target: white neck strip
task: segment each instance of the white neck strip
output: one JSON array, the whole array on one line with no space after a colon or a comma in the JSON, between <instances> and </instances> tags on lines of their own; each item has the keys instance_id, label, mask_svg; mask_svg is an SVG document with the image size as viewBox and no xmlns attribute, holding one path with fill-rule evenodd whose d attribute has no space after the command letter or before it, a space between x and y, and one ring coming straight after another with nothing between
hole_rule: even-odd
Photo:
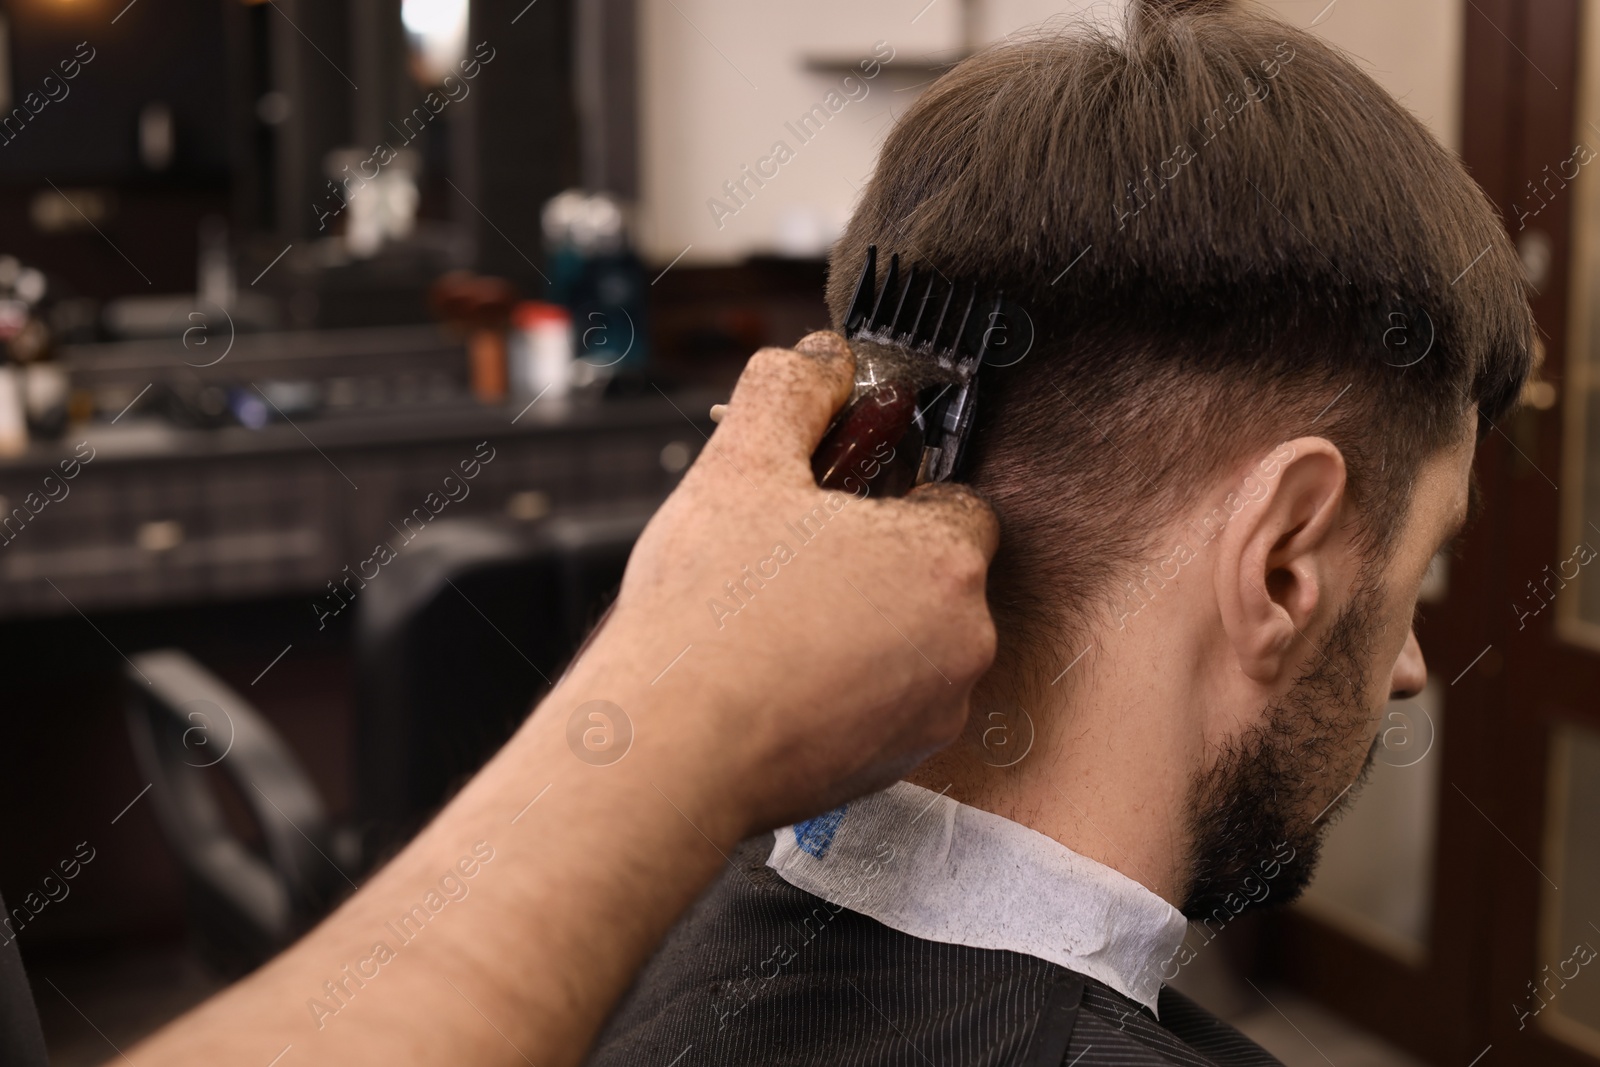
<instances>
[{"instance_id":1,"label":"white neck strip","mask_svg":"<svg viewBox=\"0 0 1600 1067\"><path fill-rule=\"evenodd\" d=\"M791 885L914 937L943 943L1020 952L1091 977L1155 1011L1161 971L1182 945L1187 923L1179 911L1135 881L1023 825L904 781L807 822L778 830L768 865Z\"/></svg>"}]
</instances>

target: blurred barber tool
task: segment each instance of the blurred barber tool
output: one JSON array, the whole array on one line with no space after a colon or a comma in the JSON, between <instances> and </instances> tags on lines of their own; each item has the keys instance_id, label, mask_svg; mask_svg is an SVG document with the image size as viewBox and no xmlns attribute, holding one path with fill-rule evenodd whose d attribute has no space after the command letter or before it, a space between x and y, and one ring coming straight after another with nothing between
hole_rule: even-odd
<instances>
[{"instance_id":1,"label":"blurred barber tool","mask_svg":"<svg viewBox=\"0 0 1600 1067\"><path fill-rule=\"evenodd\" d=\"M898 254L891 256L881 291L876 286L876 246L870 246L843 329L856 358L856 381L852 395L811 458L818 485L859 494L904 495L917 483L958 478L972 421L979 368L996 345L996 330L1004 332L1001 295L981 293L976 286L958 286L933 269L913 267L901 274Z\"/></svg>"},{"instance_id":2,"label":"blurred barber tool","mask_svg":"<svg viewBox=\"0 0 1600 1067\"><path fill-rule=\"evenodd\" d=\"M548 299L565 307L571 315L575 364L570 370L574 389L591 387L618 376L639 375L648 360L647 286L642 265L629 240L629 208L613 194L573 189L559 194L546 203L540 214L550 271Z\"/></svg>"},{"instance_id":3,"label":"blurred barber tool","mask_svg":"<svg viewBox=\"0 0 1600 1067\"><path fill-rule=\"evenodd\" d=\"M51 325L52 295L46 276L38 269L25 266L11 255L0 255L0 455L16 455L25 450L29 438L57 438L65 429L68 417L69 377L57 358L56 334Z\"/></svg>"},{"instance_id":4,"label":"blurred barber tool","mask_svg":"<svg viewBox=\"0 0 1600 1067\"><path fill-rule=\"evenodd\" d=\"M511 283L501 278L475 275L464 271L453 271L442 276L434 282L429 295L430 303L436 315L467 338L470 375L473 391L480 401L489 404L501 402L507 394L507 335L512 309L517 302L517 291Z\"/></svg>"}]
</instances>

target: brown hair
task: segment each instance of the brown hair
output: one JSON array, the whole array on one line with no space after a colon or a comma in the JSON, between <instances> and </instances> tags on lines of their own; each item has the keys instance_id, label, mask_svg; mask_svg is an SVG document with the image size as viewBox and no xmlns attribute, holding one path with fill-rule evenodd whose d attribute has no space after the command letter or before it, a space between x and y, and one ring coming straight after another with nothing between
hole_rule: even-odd
<instances>
[{"instance_id":1,"label":"brown hair","mask_svg":"<svg viewBox=\"0 0 1600 1067\"><path fill-rule=\"evenodd\" d=\"M1470 407L1495 420L1512 406L1531 367L1531 320L1517 258L1490 204L1456 159L1384 91L1335 49L1270 17L1216 3L1137 7L1118 34L1089 27L1000 44L968 59L928 88L888 136L869 187L831 258L828 304L839 323L868 244L1003 292L1030 316L1035 339L1024 359L983 372L971 478L999 510L1004 535L989 587L1003 642L1049 641L1033 650L1053 660L1087 617L1079 605L1112 597L1163 553L1153 537L1223 469L1307 431L1330 438L1344 453L1370 559L1382 559L1407 511L1418 464L1456 435Z\"/></svg>"}]
</instances>

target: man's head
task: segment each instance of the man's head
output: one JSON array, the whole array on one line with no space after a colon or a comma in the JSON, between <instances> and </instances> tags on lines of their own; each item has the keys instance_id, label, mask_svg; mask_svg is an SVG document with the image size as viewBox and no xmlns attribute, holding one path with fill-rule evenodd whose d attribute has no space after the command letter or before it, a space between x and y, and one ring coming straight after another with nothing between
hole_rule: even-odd
<instances>
[{"instance_id":1,"label":"man's head","mask_svg":"<svg viewBox=\"0 0 1600 1067\"><path fill-rule=\"evenodd\" d=\"M1002 644L988 699L1026 709L1073 769L1043 784L1059 793L1088 771L1084 753L1114 764L1138 751L1182 779L1157 789L1186 820L1172 829L1178 878L1146 877L1196 906L1235 887L1271 834L1313 852L1319 815L1357 777L1387 696L1420 689L1425 671L1409 625L1425 565L1464 514L1473 440L1510 408L1531 366L1531 327L1517 260L1489 204L1458 162L1368 77L1324 43L1269 18L1214 4L1144 6L1117 35L1091 29L1004 44L972 58L935 83L900 120L833 259L828 301L839 320L868 244L1006 294L1031 319L1032 347L983 372L972 481L995 503L1004 530L989 589ZM1163 707L1104 718L1108 685ZM1070 689L1076 703L1052 718L1041 713Z\"/></svg>"}]
</instances>

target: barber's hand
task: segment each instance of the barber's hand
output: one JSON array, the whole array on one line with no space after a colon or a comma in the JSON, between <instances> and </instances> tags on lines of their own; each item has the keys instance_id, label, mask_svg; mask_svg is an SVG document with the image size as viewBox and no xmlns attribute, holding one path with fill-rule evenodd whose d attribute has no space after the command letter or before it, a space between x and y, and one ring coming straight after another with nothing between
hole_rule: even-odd
<instances>
[{"instance_id":1,"label":"barber's hand","mask_svg":"<svg viewBox=\"0 0 1600 1067\"><path fill-rule=\"evenodd\" d=\"M959 485L923 486L901 499L878 499L817 488L809 458L852 388L855 361L842 337L814 332L792 350L763 348L748 362L716 432L682 482L649 524L632 554L613 615L563 686L570 702L595 697L614 699L632 718L635 767L682 781L721 799L715 813L736 836L806 817L892 781L961 733L971 688L993 658L996 637L985 599L985 575L997 541L996 517L976 495Z\"/></svg>"}]
</instances>

